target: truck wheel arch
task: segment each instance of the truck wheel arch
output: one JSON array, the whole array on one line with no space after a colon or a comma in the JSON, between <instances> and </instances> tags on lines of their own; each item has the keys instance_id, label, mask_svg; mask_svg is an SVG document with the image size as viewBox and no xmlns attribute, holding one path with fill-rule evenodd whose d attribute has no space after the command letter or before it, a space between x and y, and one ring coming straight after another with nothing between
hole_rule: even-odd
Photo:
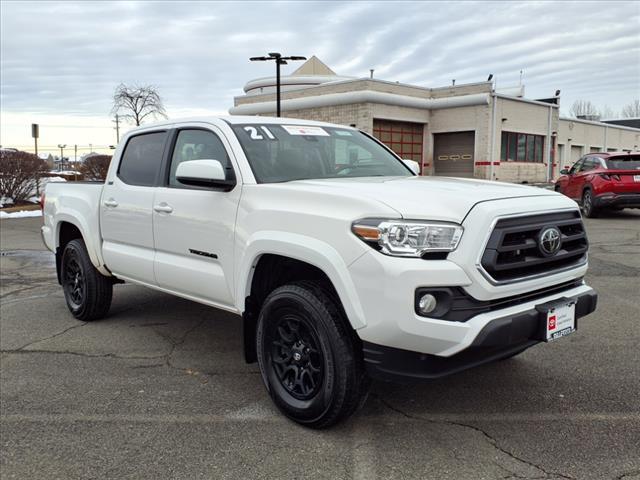
<instances>
[{"instance_id":1,"label":"truck wheel arch","mask_svg":"<svg viewBox=\"0 0 640 480\"><path fill-rule=\"evenodd\" d=\"M58 225L56 237L56 246L55 255L57 279L59 284L61 284L61 264L62 254L67 244L74 239L84 239L80 230L75 224L67 221L60 221Z\"/></svg>"},{"instance_id":2,"label":"truck wheel arch","mask_svg":"<svg viewBox=\"0 0 640 480\"><path fill-rule=\"evenodd\" d=\"M336 303L343 311L345 316L349 321L348 328L355 329L354 321L349 317L347 310L352 305L346 305L329 275L321 268L307 261L286 255L270 253L263 253L255 258L247 278L247 286L243 295L244 305L242 310L245 360L249 363L257 361L255 347L257 320L263 303L270 292L281 286L295 282L304 281L311 281L321 286L330 297L334 298Z\"/></svg>"},{"instance_id":3,"label":"truck wheel arch","mask_svg":"<svg viewBox=\"0 0 640 480\"><path fill-rule=\"evenodd\" d=\"M56 243L55 249L56 263L56 268L58 276L58 280L60 283L60 263L63 251L68 242L75 239L82 239L85 243L89 256L94 266L104 275L110 276L111 275L103 266L97 254L92 247L91 242L89 242L81 225L77 224L73 219L62 217L56 226L56 233L55 237Z\"/></svg>"}]
</instances>

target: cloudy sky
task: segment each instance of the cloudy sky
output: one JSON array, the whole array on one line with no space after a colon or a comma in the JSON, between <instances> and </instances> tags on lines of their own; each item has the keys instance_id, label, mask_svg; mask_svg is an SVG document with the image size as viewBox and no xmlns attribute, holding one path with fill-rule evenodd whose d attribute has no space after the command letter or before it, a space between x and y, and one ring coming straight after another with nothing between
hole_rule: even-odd
<instances>
[{"instance_id":1,"label":"cloudy sky","mask_svg":"<svg viewBox=\"0 0 640 480\"><path fill-rule=\"evenodd\" d=\"M1 145L31 147L30 123L41 123L41 145L79 144L81 149L116 142L109 116L113 91L118 82L157 85L171 117L226 113L248 79L274 74L272 63L249 63L248 57L276 51L291 55L318 56L340 75L365 77L373 67L377 78L435 87L449 84L454 77L457 84L485 80L493 72L499 88L517 84L522 69L527 98L551 96L556 89L562 89L562 108L565 113L575 99L589 99L601 108L608 106L615 112L640 95L640 2L433 2L385 2L379 1L325 2L107 2L13 2L1 0Z\"/></svg>"}]
</instances>

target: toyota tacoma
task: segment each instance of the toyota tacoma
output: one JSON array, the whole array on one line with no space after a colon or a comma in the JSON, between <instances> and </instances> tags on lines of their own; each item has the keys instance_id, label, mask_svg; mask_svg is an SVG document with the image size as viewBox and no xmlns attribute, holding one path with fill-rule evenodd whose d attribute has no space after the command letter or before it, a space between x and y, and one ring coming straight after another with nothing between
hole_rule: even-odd
<instances>
[{"instance_id":1,"label":"toyota tacoma","mask_svg":"<svg viewBox=\"0 0 640 480\"><path fill-rule=\"evenodd\" d=\"M582 280L587 270L588 240L577 204L566 196L539 188L470 179L420 176L417 163L402 159L371 135L350 127L296 119L233 116L168 122L136 128L125 136L116 149L104 183L47 184L43 205L43 240L55 255L58 279L71 314L81 321L97 320L108 314L114 283L132 282L237 314L243 323L245 361L258 363L267 392L284 415L308 427L325 428L351 415L365 400L371 377L391 381L434 380L475 366L513 356L537 344L557 340L576 331L579 319L595 310L598 295Z\"/></svg>"}]
</instances>

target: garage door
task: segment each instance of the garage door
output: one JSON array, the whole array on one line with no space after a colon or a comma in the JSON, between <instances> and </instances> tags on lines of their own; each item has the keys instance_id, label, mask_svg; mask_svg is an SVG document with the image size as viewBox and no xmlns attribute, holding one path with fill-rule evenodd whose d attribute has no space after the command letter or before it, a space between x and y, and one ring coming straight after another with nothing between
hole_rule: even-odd
<instances>
[{"instance_id":1,"label":"garage door","mask_svg":"<svg viewBox=\"0 0 640 480\"><path fill-rule=\"evenodd\" d=\"M571 146L571 164L575 163L577 161L582 157L583 147L581 146Z\"/></svg>"},{"instance_id":2,"label":"garage door","mask_svg":"<svg viewBox=\"0 0 640 480\"><path fill-rule=\"evenodd\" d=\"M422 161L424 124L373 119L373 126L373 132L374 136L390 148L402 158L414 160L420 164Z\"/></svg>"},{"instance_id":3,"label":"garage door","mask_svg":"<svg viewBox=\"0 0 640 480\"><path fill-rule=\"evenodd\" d=\"M474 156L475 132L466 132L446 133L434 134L434 159L435 175L447 176L466 177L472 178L474 175Z\"/></svg>"}]
</instances>

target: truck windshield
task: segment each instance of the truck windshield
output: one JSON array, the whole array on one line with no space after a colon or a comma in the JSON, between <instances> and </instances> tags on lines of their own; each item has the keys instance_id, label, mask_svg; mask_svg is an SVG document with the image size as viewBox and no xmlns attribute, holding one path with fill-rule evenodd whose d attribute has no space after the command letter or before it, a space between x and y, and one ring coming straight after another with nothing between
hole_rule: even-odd
<instances>
[{"instance_id":1,"label":"truck windshield","mask_svg":"<svg viewBox=\"0 0 640 480\"><path fill-rule=\"evenodd\" d=\"M412 172L395 156L375 141L358 131L333 127L255 123L231 125L241 144L256 179L260 183L286 182L294 180L381 176L411 176Z\"/></svg>"}]
</instances>

